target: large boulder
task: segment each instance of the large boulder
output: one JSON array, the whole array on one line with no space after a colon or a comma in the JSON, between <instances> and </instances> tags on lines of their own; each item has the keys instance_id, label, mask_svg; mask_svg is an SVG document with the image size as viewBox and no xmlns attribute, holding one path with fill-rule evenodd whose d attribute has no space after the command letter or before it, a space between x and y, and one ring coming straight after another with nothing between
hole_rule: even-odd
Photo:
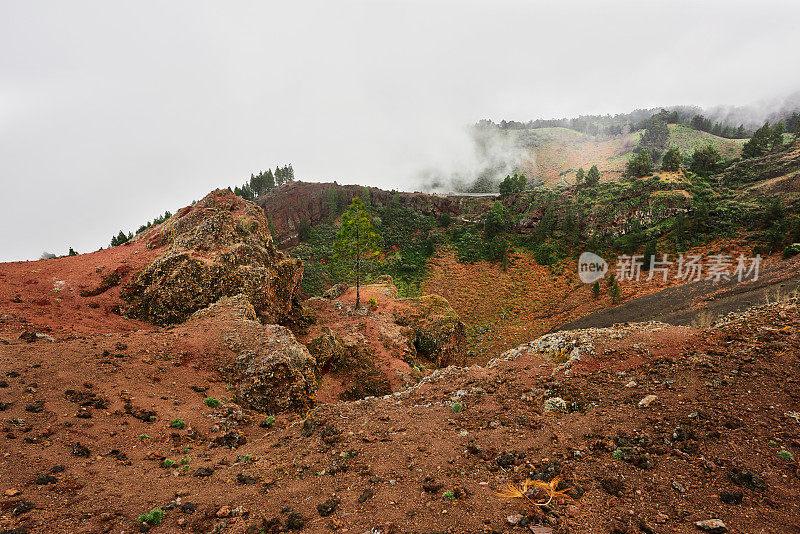
<instances>
[{"instance_id":1,"label":"large boulder","mask_svg":"<svg viewBox=\"0 0 800 534\"><path fill-rule=\"evenodd\" d=\"M457 313L443 297L436 295L426 295L420 297L401 299L398 303L402 305L394 310L395 322L400 325L409 327L413 332L414 338L413 342L418 354L436 363L437 367L444 367L450 365L464 365L466 361L466 341L465 327Z\"/></svg>"},{"instance_id":2,"label":"large boulder","mask_svg":"<svg viewBox=\"0 0 800 534\"><path fill-rule=\"evenodd\" d=\"M316 361L305 347L297 341L287 328L276 325L265 325L267 340L259 350L245 350L240 353L236 362L236 375L234 379L237 402L244 407L262 412L273 413L289 410L301 413L314 405L316 389Z\"/></svg>"},{"instance_id":3,"label":"large boulder","mask_svg":"<svg viewBox=\"0 0 800 534\"><path fill-rule=\"evenodd\" d=\"M290 411L302 412L313 406L317 388L315 373L317 362L305 347L297 341L289 329L275 324L261 324L255 310L247 295L241 294L230 297L224 297L211 305L196 312L183 324L178 327L181 333L188 335L183 339L203 354L203 364L220 370L228 379L233 388L236 402L244 407L267 413Z\"/></svg>"},{"instance_id":4,"label":"large boulder","mask_svg":"<svg viewBox=\"0 0 800 534\"><path fill-rule=\"evenodd\" d=\"M274 248L265 214L254 204L244 200L227 190L216 190L194 205L186 207L145 236L149 248L163 248L164 252L122 289L121 296L128 304L122 311L127 315L161 325L179 323L196 311L225 296L244 294L263 323L277 323L291 314L292 300L302 278L303 266L300 260L288 258Z\"/></svg>"}]
</instances>

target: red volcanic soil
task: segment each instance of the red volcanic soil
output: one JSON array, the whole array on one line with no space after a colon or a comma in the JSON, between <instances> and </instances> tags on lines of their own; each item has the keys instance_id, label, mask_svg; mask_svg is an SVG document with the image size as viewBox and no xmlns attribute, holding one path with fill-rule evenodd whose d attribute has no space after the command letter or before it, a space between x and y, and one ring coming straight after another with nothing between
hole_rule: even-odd
<instances>
[{"instance_id":1,"label":"red volcanic soil","mask_svg":"<svg viewBox=\"0 0 800 534\"><path fill-rule=\"evenodd\" d=\"M140 243L76 257L0 266L0 533L140 532L139 516L158 507L164 519L150 532L249 533L290 531L351 533L519 533L698 533L697 521L721 519L730 533L795 533L800 522L800 392L796 370L800 362L800 313L795 299L753 310L703 331L654 323L555 333L503 355L487 365L429 371L421 382L396 394L338 403L334 394L307 414L263 414L239 408L222 367L234 357L235 323L193 322L161 329L128 320L106 310L118 304L116 286L94 297L80 297L80 291L98 289L103 275L123 264L136 270L152 258ZM361 297L379 301L373 319L347 313L353 290L340 299L344 314L323 307L318 322L342 333L353 328L374 344L392 312L392 300L367 290ZM550 482L559 493L552 498L540 489L517 499L500 496L529 479ZM53 334L26 342L18 336L26 330ZM377 364L400 361L389 346ZM562 408L545 412L546 401Z\"/></svg>"},{"instance_id":2,"label":"red volcanic soil","mask_svg":"<svg viewBox=\"0 0 800 534\"><path fill-rule=\"evenodd\" d=\"M58 339L86 333L108 333L153 328L148 324L123 318L116 312L120 303L119 290L133 275L155 259L160 252L146 248L144 238L133 243L85 254L48 260L24 262L0 263L0 299L3 314L0 323L0 332L5 335L19 334L27 330L45 332ZM81 292L100 293L92 296L81 296ZM105 278L108 289L101 292Z\"/></svg>"}]
</instances>

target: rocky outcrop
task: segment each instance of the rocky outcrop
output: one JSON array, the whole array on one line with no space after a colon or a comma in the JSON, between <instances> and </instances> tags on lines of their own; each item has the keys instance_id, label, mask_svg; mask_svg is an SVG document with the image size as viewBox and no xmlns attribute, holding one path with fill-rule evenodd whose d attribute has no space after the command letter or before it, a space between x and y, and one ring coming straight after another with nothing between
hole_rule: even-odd
<instances>
[{"instance_id":1,"label":"rocky outcrop","mask_svg":"<svg viewBox=\"0 0 800 534\"><path fill-rule=\"evenodd\" d=\"M308 183L299 181L286 184L258 198L255 202L263 209L273 225L276 243L279 248L291 247L299 242L299 224L304 221L313 225L333 219L342 212L356 195L374 206L384 206L391 202L426 215L430 215L438 218L445 213L454 217L471 216L478 217L490 209L494 200L467 196L444 196L421 193L390 191L356 185L340 185L336 183Z\"/></svg>"},{"instance_id":2,"label":"rocky outcrop","mask_svg":"<svg viewBox=\"0 0 800 534\"><path fill-rule=\"evenodd\" d=\"M236 361L235 389L237 402L244 407L267 413L274 413L288 410L300 412L313 406L316 390L315 372L316 361L305 347L298 342L287 328L276 325L266 325L264 333L268 341L258 350L246 350L241 352Z\"/></svg>"},{"instance_id":3,"label":"rocky outcrop","mask_svg":"<svg viewBox=\"0 0 800 534\"><path fill-rule=\"evenodd\" d=\"M226 297L195 313L179 328L192 338L192 332L198 332L206 340L208 332L214 332L213 341L201 347L204 353L204 364L223 371L234 391L236 402L244 407L266 413L275 413L283 411L303 411L313 406L317 388L315 373L316 361L305 347L297 341L289 329L275 324L261 324L255 310L247 295L240 294L232 297Z\"/></svg>"},{"instance_id":4,"label":"rocky outcrop","mask_svg":"<svg viewBox=\"0 0 800 534\"><path fill-rule=\"evenodd\" d=\"M395 322L402 326L408 326L413 332L414 337L413 342L418 354L432 361L439 367L444 367L450 365L464 365L466 357L466 342L465 327L457 313L450 305L447 300L437 295L428 295L420 297L403 299L399 301L404 306L395 310Z\"/></svg>"},{"instance_id":5,"label":"rocky outcrop","mask_svg":"<svg viewBox=\"0 0 800 534\"><path fill-rule=\"evenodd\" d=\"M294 295L302 277L302 261L286 257L275 249L264 213L255 205L236 196L228 190L215 190L199 202L183 209L145 236L148 248L164 249L163 253L139 273L120 293L127 304L123 311L126 315L160 325L180 323L194 312L209 305L222 297L241 294L247 297L262 322L269 323L279 322L290 314Z\"/></svg>"}]
</instances>

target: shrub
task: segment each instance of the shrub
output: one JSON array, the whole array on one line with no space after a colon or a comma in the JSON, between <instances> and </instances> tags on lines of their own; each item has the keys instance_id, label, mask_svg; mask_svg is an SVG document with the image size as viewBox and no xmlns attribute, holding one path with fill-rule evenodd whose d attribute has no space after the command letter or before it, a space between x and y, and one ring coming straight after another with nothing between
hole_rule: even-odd
<instances>
[{"instance_id":1,"label":"shrub","mask_svg":"<svg viewBox=\"0 0 800 534\"><path fill-rule=\"evenodd\" d=\"M377 309L378 305L376 299L374 298L370 298L368 302L368 304L369 308L374 309L372 310Z\"/></svg>"},{"instance_id":2,"label":"shrub","mask_svg":"<svg viewBox=\"0 0 800 534\"><path fill-rule=\"evenodd\" d=\"M679 170L682 160L682 156L679 149L673 147L668 150L665 154L662 161L662 169L669 172L674 172Z\"/></svg>"},{"instance_id":3,"label":"shrub","mask_svg":"<svg viewBox=\"0 0 800 534\"><path fill-rule=\"evenodd\" d=\"M160 524L163 518L164 514L163 510L159 508L155 508L149 512L145 514L140 515L137 519L138 524L145 523L151 526L156 526Z\"/></svg>"},{"instance_id":4,"label":"shrub","mask_svg":"<svg viewBox=\"0 0 800 534\"><path fill-rule=\"evenodd\" d=\"M301 220L298 227L298 235L299 241L304 242L308 242L311 236L312 232L312 228L310 222L306 220Z\"/></svg>"},{"instance_id":5,"label":"shrub","mask_svg":"<svg viewBox=\"0 0 800 534\"><path fill-rule=\"evenodd\" d=\"M547 243L542 243L537 246L534 252L534 258L536 262L540 265L545 266L549 266L556 262L556 250L551 244Z\"/></svg>"},{"instance_id":6,"label":"shrub","mask_svg":"<svg viewBox=\"0 0 800 534\"><path fill-rule=\"evenodd\" d=\"M612 457L615 459L616 459L620 460L624 458L624 454L622 450L621 449L617 449L612 453Z\"/></svg>"},{"instance_id":7,"label":"shrub","mask_svg":"<svg viewBox=\"0 0 800 534\"><path fill-rule=\"evenodd\" d=\"M793 462L795 458L791 452L784 450L779 451L779 456L785 460Z\"/></svg>"},{"instance_id":8,"label":"shrub","mask_svg":"<svg viewBox=\"0 0 800 534\"><path fill-rule=\"evenodd\" d=\"M611 299L612 303L617 304L621 299L621 289L617 281L615 280L612 285L609 289L609 295Z\"/></svg>"},{"instance_id":9,"label":"shrub","mask_svg":"<svg viewBox=\"0 0 800 534\"><path fill-rule=\"evenodd\" d=\"M444 213L440 216L439 220L439 224L442 228L446 228L449 227L452 221L452 217L448 213Z\"/></svg>"},{"instance_id":10,"label":"shrub","mask_svg":"<svg viewBox=\"0 0 800 534\"><path fill-rule=\"evenodd\" d=\"M455 498L455 496L453 492L448 490L449 491L447 491L443 493L443 498L450 500L454 500Z\"/></svg>"},{"instance_id":11,"label":"shrub","mask_svg":"<svg viewBox=\"0 0 800 534\"><path fill-rule=\"evenodd\" d=\"M637 154L627 163L626 168L625 175L634 178L640 178L652 173L652 160L649 151L642 151Z\"/></svg>"},{"instance_id":12,"label":"shrub","mask_svg":"<svg viewBox=\"0 0 800 534\"><path fill-rule=\"evenodd\" d=\"M692 157L691 171L700 176L704 177L713 174L717 169L721 158L719 152L711 145L709 145L704 148L695 150L695 151Z\"/></svg>"},{"instance_id":13,"label":"shrub","mask_svg":"<svg viewBox=\"0 0 800 534\"><path fill-rule=\"evenodd\" d=\"M170 427L173 428L181 430L186 428L186 424L181 419L177 418L170 423Z\"/></svg>"},{"instance_id":14,"label":"shrub","mask_svg":"<svg viewBox=\"0 0 800 534\"><path fill-rule=\"evenodd\" d=\"M167 468L173 467L175 464L176 463L172 460L167 458L168 459L164 459L162 463L162 467Z\"/></svg>"},{"instance_id":15,"label":"shrub","mask_svg":"<svg viewBox=\"0 0 800 534\"><path fill-rule=\"evenodd\" d=\"M205 405L212 408L215 408L221 405L221 401L219 399L213 398L206 398L204 401Z\"/></svg>"},{"instance_id":16,"label":"shrub","mask_svg":"<svg viewBox=\"0 0 800 534\"><path fill-rule=\"evenodd\" d=\"M463 407L462 403L458 402L455 402L451 404L451 409L453 413L458 413L462 411Z\"/></svg>"},{"instance_id":17,"label":"shrub","mask_svg":"<svg viewBox=\"0 0 800 534\"><path fill-rule=\"evenodd\" d=\"M271 416L271 415L267 417L265 421L266 426L270 427L271 426L274 424L275 420L274 416Z\"/></svg>"},{"instance_id":18,"label":"shrub","mask_svg":"<svg viewBox=\"0 0 800 534\"><path fill-rule=\"evenodd\" d=\"M783 259L787 259L796 255L800 253L800 243L795 243L788 246L784 249L783 255Z\"/></svg>"}]
</instances>

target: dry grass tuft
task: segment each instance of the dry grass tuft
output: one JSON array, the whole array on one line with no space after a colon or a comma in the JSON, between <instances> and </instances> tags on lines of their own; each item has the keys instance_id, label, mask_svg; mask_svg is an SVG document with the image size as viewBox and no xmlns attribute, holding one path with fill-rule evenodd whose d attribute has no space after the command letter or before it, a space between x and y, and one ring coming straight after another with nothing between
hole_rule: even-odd
<instances>
[{"instance_id":1,"label":"dry grass tuft","mask_svg":"<svg viewBox=\"0 0 800 534\"><path fill-rule=\"evenodd\" d=\"M549 483L527 478L522 482L520 488L512 484L507 484L506 488L496 493L497 497L508 499L523 499L533 506L543 507L548 506L554 499L563 498L572 498L566 493L573 488L568 488L561 490L556 490L560 481L560 476L555 476ZM531 497L539 493L535 490L540 490L546 495L546 499L535 500Z\"/></svg>"}]
</instances>

